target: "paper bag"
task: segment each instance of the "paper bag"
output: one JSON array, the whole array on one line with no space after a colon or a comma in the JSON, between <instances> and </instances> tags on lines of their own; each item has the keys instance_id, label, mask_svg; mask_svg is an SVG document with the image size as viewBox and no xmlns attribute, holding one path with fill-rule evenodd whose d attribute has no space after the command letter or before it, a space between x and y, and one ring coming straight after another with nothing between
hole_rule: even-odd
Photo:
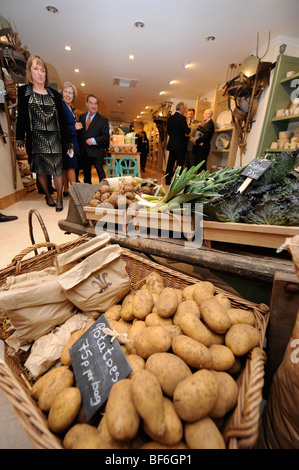
<instances>
[{"instance_id":1,"label":"paper bag","mask_svg":"<svg viewBox=\"0 0 299 470\"><path fill-rule=\"evenodd\" d=\"M33 272L16 276L9 276L4 284L0 293L0 309L4 310L11 323L16 331L5 341L17 350L19 346L33 341L52 330L56 326L62 323L67 319L74 315L76 309L72 303L68 300L63 290L59 284L55 268L47 268L46 270Z\"/></svg>"},{"instance_id":2,"label":"paper bag","mask_svg":"<svg viewBox=\"0 0 299 470\"><path fill-rule=\"evenodd\" d=\"M41 337L33 343L29 356L24 364L34 378L36 378L51 368L60 358L65 345L73 332L84 328L89 325L91 321L88 315L78 313L67 320L61 325L55 328L49 333Z\"/></svg>"},{"instance_id":3,"label":"paper bag","mask_svg":"<svg viewBox=\"0 0 299 470\"><path fill-rule=\"evenodd\" d=\"M102 232L103 233L80 245L64 253L57 255L55 261L55 265L58 275L70 269L76 265L76 264L95 252L108 244L111 238L110 234Z\"/></svg>"},{"instance_id":4,"label":"paper bag","mask_svg":"<svg viewBox=\"0 0 299 470\"><path fill-rule=\"evenodd\" d=\"M93 311L103 312L121 300L129 291L131 287L131 282L126 270L125 264L121 258L121 249L119 245L109 245L94 253L65 273L59 277L59 285L63 288L68 299L81 310L85 312Z\"/></svg>"}]
</instances>

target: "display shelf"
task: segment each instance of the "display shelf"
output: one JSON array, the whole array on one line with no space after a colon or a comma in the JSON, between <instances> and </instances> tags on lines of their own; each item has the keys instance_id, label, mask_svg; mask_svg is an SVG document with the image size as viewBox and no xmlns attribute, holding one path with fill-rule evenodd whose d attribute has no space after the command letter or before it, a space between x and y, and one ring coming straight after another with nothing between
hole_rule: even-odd
<instances>
[{"instance_id":1,"label":"display shelf","mask_svg":"<svg viewBox=\"0 0 299 470\"><path fill-rule=\"evenodd\" d=\"M279 132L288 130L289 125L299 122L299 114L293 114L286 116L276 116L279 109L290 109L292 102L291 96L295 89L292 85L293 80L299 77L299 58L286 55L284 55L286 45L282 45L280 49L280 54L277 59L273 77L270 90L268 102L260 139L257 151L257 157L263 156L265 152L273 150L270 148L272 143L277 141L279 136ZM294 70L295 74L290 77L285 77L289 70Z\"/></svg>"}]
</instances>

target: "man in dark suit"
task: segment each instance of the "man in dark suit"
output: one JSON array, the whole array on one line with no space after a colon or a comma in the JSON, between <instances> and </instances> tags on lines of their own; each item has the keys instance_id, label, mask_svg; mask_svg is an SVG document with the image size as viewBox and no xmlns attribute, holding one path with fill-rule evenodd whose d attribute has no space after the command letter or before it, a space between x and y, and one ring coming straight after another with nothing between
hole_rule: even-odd
<instances>
[{"instance_id":1,"label":"man in dark suit","mask_svg":"<svg viewBox=\"0 0 299 470\"><path fill-rule=\"evenodd\" d=\"M83 164L84 179L84 183L88 183L91 184L91 174L92 164L95 167L99 178L99 182L106 177L103 166L105 155L105 150L109 144L109 127L108 120L103 116L98 113L98 100L96 96L91 94L87 96L86 106L87 105L88 112L80 115L79 120L82 124L83 128L78 133L81 160Z\"/></svg>"},{"instance_id":2,"label":"man in dark suit","mask_svg":"<svg viewBox=\"0 0 299 470\"><path fill-rule=\"evenodd\" d=\"M186 106L183 102L179 102L176 107L176 112L170 116L167 122L167 132L169 136L169 140L167 146L167 150L169 150L169 155L166 170L166 176L165 181L167 186L170 184L174 171L174 165L176 164L182 168L184 164L186 151L187 141L187 137L191 130L187 124L186 118L184 114L186 110Z\"/></svg>"},{"instance_id":3,"label":"man in dark suit","mask_svg":"<svg viewBox=\"0 0 299 470\"><path fill-rule=\"evenodd\" d=\"M206 124L202 125L199 125L195 134L195 138L194 136L189 139L193 141L193 148L192 152L195 157L194 165L198 165L202 161L206 161L199 170L206 170L207 159L210 151L210 143L215 130L214 123L212 119L213 113L211 109L206 109L203 114L203 118ZM196 135L197 131L199 135Z\"/></svg>"}]
</instances>

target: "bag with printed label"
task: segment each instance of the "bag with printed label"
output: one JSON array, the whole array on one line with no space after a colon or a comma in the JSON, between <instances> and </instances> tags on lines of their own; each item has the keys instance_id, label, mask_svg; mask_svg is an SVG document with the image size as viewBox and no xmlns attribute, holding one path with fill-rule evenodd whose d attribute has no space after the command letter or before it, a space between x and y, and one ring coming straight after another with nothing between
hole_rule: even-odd
<instances>
[{"instance_id":1,"label":"bag with printed label","mask_svg":"<svg viewBox=\"0 0 299 470\"><path fill-rule=\"evenodd\" d=\"M109 245L93 253L70 269L59 276L59 283L70 302L71 302L81 310L85 312L103 312L121 300L131 289L131 282L124 262L121 258L121 247L118 245Z\"/></svg>"}]
</instances>

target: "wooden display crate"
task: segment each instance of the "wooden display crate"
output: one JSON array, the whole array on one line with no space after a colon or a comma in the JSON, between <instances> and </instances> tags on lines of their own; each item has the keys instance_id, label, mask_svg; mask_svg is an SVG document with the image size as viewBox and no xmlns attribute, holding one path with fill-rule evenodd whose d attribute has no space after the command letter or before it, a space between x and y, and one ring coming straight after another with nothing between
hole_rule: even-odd
<instances>
[{"instance_id":1,"label":"wooden display crate","mask_svg":"<svg viewBox=\"0 0 299 470\"><path fill-rule=\"evenodd\" d=\"M194 228L194 218L189 216L183 216L174 214L170 214L162 212L151 212L143 210L137 211L111 209L85 206L84 209L87 219L93 221L97 221L101 220L104 225L104 223L111 224L120 225L124 233L127 233L129 224L135 227L136 232L141 228L148 229L153 232L162 231L183 234L188 239L192 239Z\"/></svg>"},{"instance_id":2,"label":"wooden display crate","mask_svg":"<svg viewBox=\"0 0 299 470\"><path fill-rule=\"evenodd\" d=\"M287 237L291 237L299 234L299 227L291 226L262 225L252 224L206 221L205 221L202 223L203 231L203 241L208 242L215 241L277 249L282 245ZM127 233L128 224L132 222L137 226L147 228L154 230L166 230L183 234L188 240L192 238L195 228L194 218L189 216L182 216L164 213L142 211L129 213L125 210L120 210L105 208L98 208L86 206L84 208L87 220L96 221L101 220L111 224L120 225L123 231Z\"/></svg>"},{"instance_id":3,"label":"wooden display crate","mask_svg":"<svg viewBox=\"0 0 299 470\"><path fill-rule=\"evenodd\" d=\"M299 235L299 227L291 226L261 225L253 224L235 223L223 222L205 221L203 224L203 237L205 241L217 241L238 244L257 246L277 249L284 243L286 238Z\"/></svg>"}]
</instances>

